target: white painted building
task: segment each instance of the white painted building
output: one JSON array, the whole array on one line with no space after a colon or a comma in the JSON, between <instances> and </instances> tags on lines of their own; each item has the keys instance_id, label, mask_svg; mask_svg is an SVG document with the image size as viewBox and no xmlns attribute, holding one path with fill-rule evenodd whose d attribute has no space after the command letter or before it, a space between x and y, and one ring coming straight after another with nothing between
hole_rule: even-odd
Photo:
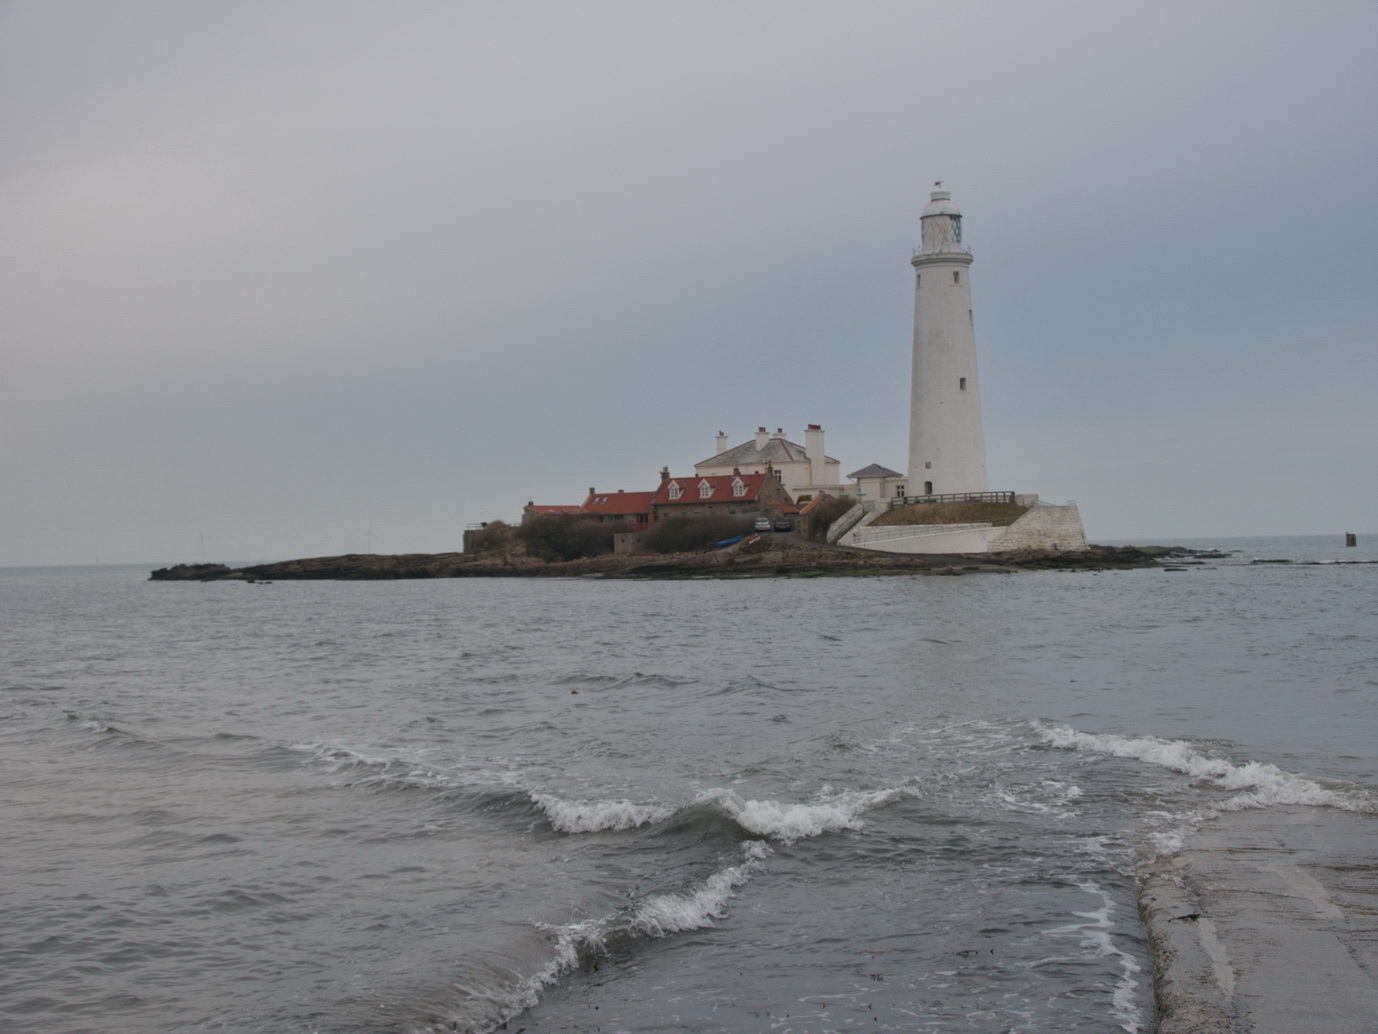
<instances>
[{"instance_id":1,"label":"white painted building","mask_svg":"<svg viewBox=\"0 0 1378 1034\"><path fill-rule=\"evenodd\" d=\"M860 499L875 501L886 501L904 497L907 493L907 480L905 475L878 464L874 463L847 475L855 484L852 494Z\"/></svg>"},{"instance_id":2,"label":"white painted building","mask_svg":"<svg viewBox=\"0 0 1378 1034\"><path fill-rule=\"evenodd\" d=\"M758 428L753 440L731 447L728 437L721 431L717 434L715 455L694 465L695 473L702 476L729 475L739 472L748 474L772 472L796 501L800 494L816 495L821 490L836 495L849 491L841 482L839 461L826 455L824 448L824 431L820 425L810 423L804 432L805 442L802 446L785 438L782 428L772 434L763 426Z\"/></svg>"},{"instance_id":3,"label":"white painted building","mask_svg":"<svg viewBox=\"0 0 1378 1034\"><path fill-rule=\"evenodd\" d=\"M911 260L915 271L915 299L908 490L911 496L985 492L988 486L969 272L973 256L962 240L961 215L947 190L934 190L921 216L922 244Z\"/></svg>"}]
</instances>

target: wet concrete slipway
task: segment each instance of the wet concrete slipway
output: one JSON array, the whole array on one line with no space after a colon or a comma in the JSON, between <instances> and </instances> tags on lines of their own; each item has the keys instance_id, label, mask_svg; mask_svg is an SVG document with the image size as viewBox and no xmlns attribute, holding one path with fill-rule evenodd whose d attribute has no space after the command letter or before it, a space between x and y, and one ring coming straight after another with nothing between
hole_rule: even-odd
<instances>
[{"instance_id":1,"label":"wet concrete slipway","mask_svg":"<svg viewBox=\"0 0 1378 1034\"><path fill-rule=\"evenodd\" d=\"M1142 889L1141 909L1150 934L1160 1034L1371 1034L1378 1030L1378 842L1373 816L1329 808L1293 807L1222 814L1203 828L1185 849L1155 870Z\"/></svg>"}]
</instances>

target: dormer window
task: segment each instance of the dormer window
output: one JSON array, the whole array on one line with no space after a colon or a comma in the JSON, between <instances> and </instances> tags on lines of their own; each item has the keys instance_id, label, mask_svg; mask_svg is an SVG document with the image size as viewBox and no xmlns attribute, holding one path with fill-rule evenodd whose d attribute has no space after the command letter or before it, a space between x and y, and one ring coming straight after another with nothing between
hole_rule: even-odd
<instances>
[{"instance_id":1,"label":"dormer window","mask_svg":"<svg viewBox=\"0 0 1378 1034\"><path fill-rule=\"evenodd\" d=\"M746 492L746 485L739 478L735 478L732 484L733 496L739 498L745 496Z\"/></svg>"},{"instance_id":2,"label":"dormer window","mask_svg":"<svg viewBox=\"0 0 1378 1034\"><path fill-rule=\"evenodd\" d=\"M705 499L710 498L714 491L712 484L705 479L699 483L699 499Z\"/></svg>"},{"instance_id":3,"label":"dormer window","mask_svg":"<svg viewBox=\"0 0 1378 1034\"><path fill-rule=\"evenodd\" d=\"M670 500L678 500L681 496L683 492L682 486L681 486L675 481L671 481L669 484L668 492Z\"/></svg>"}]
</instances>

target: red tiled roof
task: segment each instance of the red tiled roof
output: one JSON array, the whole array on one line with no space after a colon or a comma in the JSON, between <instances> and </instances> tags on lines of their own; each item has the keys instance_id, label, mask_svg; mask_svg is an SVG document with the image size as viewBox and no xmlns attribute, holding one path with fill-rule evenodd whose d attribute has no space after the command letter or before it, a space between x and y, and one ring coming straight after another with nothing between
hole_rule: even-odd
<instances>
[{"instance_id":1,"label":"red tiled roof","mask_svg":"<svg viewBox=\"0 0 1378 1034\"><path fill-rule=\"evenodd\" d=\"M662 483L653 500L653 505L685 505L727 502L752 502L758 498L767 478L774 478L773 474L715 475L711 476L691 475L686 477L672 478ZM745 487L744 495L734 495L733 483L740 480ZM670 486L676 484L683 490L678 498L670 498ZM712 492L706 496L701 495L700 485L705 482L711 486Z\"/></svg>"},{"instance_id":2,"label":"red tiled roof","mask_svg":"<svg viewBox=\"0 0 1378 1034\"><path fill-rule=\"evenodd\" d=\"M579 515L587 512L579 505L547 505L529 504L524 507L524 511L539 515Z\"/></svg>"},{"instance_id":3,"label":"red tiled roof","mask_svg":"<svg viewBox=\"0 0 1378 1034\"><path fill-rule=\"evenodd\" d=\"M610 493L596 493L589 496L583 504L582 509L586 514L597 515L618 516L632 514L651 514L652 503L656 493L652 491L638 492L629 492L619 491Z\"/></svg>"}]
</instances>

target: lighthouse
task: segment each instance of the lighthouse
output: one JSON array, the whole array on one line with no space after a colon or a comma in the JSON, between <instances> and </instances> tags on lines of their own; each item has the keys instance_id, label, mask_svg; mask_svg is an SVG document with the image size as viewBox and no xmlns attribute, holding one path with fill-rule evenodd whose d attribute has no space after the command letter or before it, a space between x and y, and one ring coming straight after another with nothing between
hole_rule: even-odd
<instances>
[{"instance_id":1,"label":"lighthouse","mask_svg":"<svg viewBox=\"0 0 1378 1034\"><path fill-rule=\"evenodd\" d=\"M909 496L975 493L987 491L986 463L969 272L973 260L969 248L963 243L960 213L947 190L936 189L921 216L922 244L911 259L915 272L915 300L908 489Z\"/></svg>"}]
</instances>

